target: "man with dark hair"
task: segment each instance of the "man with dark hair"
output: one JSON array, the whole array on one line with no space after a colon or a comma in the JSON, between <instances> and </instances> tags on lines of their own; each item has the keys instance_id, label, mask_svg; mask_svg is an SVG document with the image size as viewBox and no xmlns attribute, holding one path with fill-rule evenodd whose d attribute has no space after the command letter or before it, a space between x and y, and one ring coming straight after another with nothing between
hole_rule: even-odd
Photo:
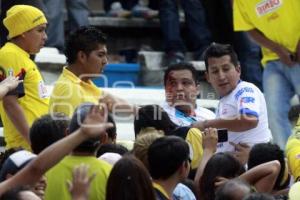
<instances>
[{"instance_id":1,"label":"man with dark hair","mask_svg":"<svg viewBox=\"0 0 300 200\"><path fill-rule=\"evenodd\" d=\"M176 124L180 126L187 126L191 124L196 121L202 121L215 118L215 114L211 111L197 105L196 102L197 97L200 93L200 86L198 82L197 72L191 64L187 63L180 63L169 66L164 75L164 82L166 101L162 105L163 109L167 112L171 120Z\"/></svg>"},{"instance_id":2,"label":"man with dark hair","mask_svg":"<svg viewBox=\"0 0 300 200\"><path fill-rule=\"evenodd\" d=\"M288 170L287 164L285 160L284 151L280 149L280 148L277 144L267 143L260 143L262 144L257 144L252 147L250 153L249 152L248 165L248 169L250 169L260 164L262 164L270 161L277 160L279 161L281 166L280 171L277 178L274 186L274 190L279 190L286 189L290 182L290 176Z\"/></svg>"},{"instance_id":3,"label":"man with dark hair","mask_svg":"<svg viewBox=\"0 0 300 200\"><path fill-rule=\"evenodd\" d=\"M107 63L107 57L106 36L100 31L94 27L90 26L86 27L82 27L72 34L66 44L66 54L68 65L64 68L62 73L55 85L50 100L50 112L62 112L71 117L75 108L83 102L98 103L99 101L104 104L104 109L106 108L110 111L114 110L114 105L118 104L127 105L125 101L115 97L99 88L92 82L91 78L99 76Z\"/></svg>"},{"instance_id":4,"label":"man with dark hair","mask_svg":"<svg viewBox=\"0 0 300 200\"><path fill-rule=\"evenodd\" d=\"M30 129L30 133L29 133L32 151L36 154L38 154L47 147L65 136L66 130L68 126L69 122L69 120L67 116L62 113L53 113L52 115L48 114L41 117L36 120L35 120Z\"/></svg>"},{"instance_id":5,"label":"man with dark hair","mask_svg":"<svg viewBox=\"0 0 300 200\"><path fill-rule=\"evenodd\" d=\"M221 98L220 99L217 114L217 118L213 120L206 120L203 122L197 122L193 125L201 130L209 127L220 128L224 128L228 129L228 142L218 143L218 151L235 151L234 146L229 143L230 142L237 144L242 143L252 146L257 143L262 143L269 142L272 138L271 133L268 127L268 122L266 105L264 97L262 93L254 84L240 80L240 66L236 54L231 46L222 44L212 43L206 50L204 53L204 58L206 69L206 74L208 82L211 83L214 88Z\"/></svg>"},{"instance_id":6,"label":"man with dark hair","mask_svg":"<svg viewBox=\"0 0 300 200\"><path fill-rule=\"evenodd\" d=\"M66 156L63 160L52 168L46 173L47 181L47 187L45 195L45 199L48 200L57 198L58 196L62 199L70 199L70 195L65 181L72 179L72 169L77 165L83 163L89 165L89 173L96 173L96 177L94 179L91 183L90 190L90 199L97 199L104 200L105 197L106 183L112 166L104 161L96 159L96 153L99 147L100 143L100 137L96 138L92 138L85 141L80 144L72 151L71 155ZM70 122L69 128L69 132L71 133L80 128L85 118L93 104L82 104L76 109Z\"/></svg>"},{"instance_id":7,"label":"man with dark hair","mask_svg":"<svg viewBox=\"0 0 300 200\"><path fill-rule=\"evenodd\" d=\"M148 150L148 154L149 170L151 176L153 180L153 185L157 199L162 200L166 200L171 198L173 191L178 183L182 181L187 177L190 169L189 146L183 139L175 136L167 136L156 139L150 146Z\"/></svg>"}]
</instances>

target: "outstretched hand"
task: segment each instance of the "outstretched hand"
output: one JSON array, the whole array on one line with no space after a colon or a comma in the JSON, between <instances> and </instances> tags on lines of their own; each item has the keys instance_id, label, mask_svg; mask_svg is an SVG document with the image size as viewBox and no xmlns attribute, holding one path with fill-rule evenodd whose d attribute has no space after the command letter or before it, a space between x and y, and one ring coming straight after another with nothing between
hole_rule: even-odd
<instances>
[{"instance_id":1,"label":"outstretched hand","mask_svg":"<svg viewBox=\"0 0 300 200\"><path fill-rule=\"evenodd\" d=\"M98 137L103 134L106 134L106 129L113 127L113 124L111 123L107 123L107 110L105 109L101 106L97 105L93 105L86 116L81 126L81 131L85 134L87 138L91 138Z\"/></svg>"},{"instance_id":2,"label":"outstretched hand","mask_svg":"<svg viewBox=\"0 0 300 200\"><path fill-rule=\"evenodd\" d=\"M88 171L89 167L87 165L83 164L80 165L74 168L73 173L73 180L71 181L67 181L67 184L69 191L71 194L73 200L87 200L88 198L89 193L88 192L92 181L95 177L96 174L94 174L90 176L88 176Z\"/></svg>"},{"instance_id":3,"label":"outstretched hand","mask_svg":"<svg viewBox=\"0 0 300 200\"><path fill-rule=\"evenodd\" d=\"M206 128L203 133L204 133L203 136L203 145L204 149L209 149L213 152L217 151L216 150L217 145L218 141L218 137L217 130L216 128Z\"/></svg>"}]
</instances>

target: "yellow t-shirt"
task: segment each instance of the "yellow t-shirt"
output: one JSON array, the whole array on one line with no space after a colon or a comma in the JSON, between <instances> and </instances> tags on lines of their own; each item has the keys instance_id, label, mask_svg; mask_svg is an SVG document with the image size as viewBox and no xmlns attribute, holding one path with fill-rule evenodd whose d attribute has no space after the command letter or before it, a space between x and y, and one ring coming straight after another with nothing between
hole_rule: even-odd
<instances>
[{"instance_id":1,"label":"yellow t-shirt","mask_svg":"<svg viewBox=\"0 0 300 200\"><path fill-rule=\"evenodd\" d=\"M234 27L235 31L248 31L254 29L256 29L263 33L267 38L285 47L295 54L296 48L298 43L300 39L300 1L298 0L234 0L233 11L234 23ZM278 55L268 49L263 47L262 49L263 53L263 58L262 62L264 66L268 61L275 60L279 59Z\"/></svg>"},{"instance_id":2,"label":"yellow t-shirt","mask_svg":"<svg viewBox=\"0 0 300 200\"><path fill-rule=\"evenodd\" d=\"M0 51L0 66L7 75L12 73L15 76L21 72L21 71L25 71L24 83L24 89L25 95L19 98L18 101L24 112L25 117L30 127L34 120L43 115L48 113L49 95L45 86L41 75L35 63L30 59L30 55L22 49L16 45L12 43L8 42ZM2 118L4 129L4 136L6 144L6 148L22 147L30 151L30 147L21 134L17 131L15 127L8 117L5 110L4 111L2 100L0 106L1 120Z\"/></svg>"},{"instance_id":3,"label":"yellow t-shirt","mask_svg":"<svg viewBox=\"0 0 300 200\"><path fill-rule=\"evenodd\" d=\"M71 117L76 107L82 103L86 103L88 102L97 104L101 95L102 95L102 91L90 80L88 83L81 80L74 74L66 68L64 68L62 73L56 83L52 92L50 100L49 113L58 112L64 112L67 116Z\"/></svg>"},{"instance_id":4,"label":"yellow t-shirt","mask_svg":"<svg viewBox=\"0 0 300 200\"><path fill-rule=\"evenodd\" d=\"M295 180L300 178L300 116L297 123L293 131L293 133L289 138L286 145L286 156L288 160L288 162L289 168Z\"/></svg>"},{"instance_id":5,"label":"yellow t-shirt","mask_svg":"<svg viewBox=\"0 0 300 200\"><path fill-rule=\"evenodd\" d=\"M186 136L185 141L189 144L190 150L191 163L191 167L192 169L196 169L199 165L201 160L202 160L203 153L202 140L202 134L199 129L195 128L190 128Z\"/></svg>"},{"instance_id":6,"label":"yellow t-shirt","mask_svg":"<svg viewBox=\"0 0 300 200\"><path fill-rule=\"evenodd\" d=\"M89 190L89 200L105 200L106 188L107 181L111 170L111 165L104 161L100 160L93 156L66 156L65 158L52 168L46 173L47 187L45 193L45 200L57 200L55 199L64 200L71 200L70 192L68 190L66 182L73 179L72 173L75 166L77 166L83 163L89 166L88 173L88 177L95 173L97 173L95 177L92 181Z\"/></svg>"}]
</instances>

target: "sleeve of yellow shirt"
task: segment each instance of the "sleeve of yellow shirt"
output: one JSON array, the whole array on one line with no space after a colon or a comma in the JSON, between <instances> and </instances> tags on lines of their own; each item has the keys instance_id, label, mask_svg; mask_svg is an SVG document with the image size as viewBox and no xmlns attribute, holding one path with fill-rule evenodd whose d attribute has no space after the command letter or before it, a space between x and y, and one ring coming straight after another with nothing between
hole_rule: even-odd
<instances>
[{"instance_id":1,"label":"sleeve of yellow shirt","mask_svg":"<svg viewBox=\"0 0 300 200\"><path fill-rule=\"evenodd\" d=\"M1 67L5 70L6 74L7 77L10 73L9 70L12 70L12 75L16 76L16 75L20 73L22 68L26 67L21 65L23 65L22 61L21 64L19 58L18 60L18 55L14 52L6 52L1 58Z\"/></svg>"},{"instance_id":2,"label":"sleeve of yellow shirt","mask_svg":"<svg viewBox=\"0 0 300 200\"><path fill-rule=\"evenodd\" d=\"M196 169L198 166L202 158L203 154L202 138L202 134L200 130L196 128L190 128L188 132L185 140L189 145L190 148L191 164L192 169Z\"/></svg>"}]
</instances>

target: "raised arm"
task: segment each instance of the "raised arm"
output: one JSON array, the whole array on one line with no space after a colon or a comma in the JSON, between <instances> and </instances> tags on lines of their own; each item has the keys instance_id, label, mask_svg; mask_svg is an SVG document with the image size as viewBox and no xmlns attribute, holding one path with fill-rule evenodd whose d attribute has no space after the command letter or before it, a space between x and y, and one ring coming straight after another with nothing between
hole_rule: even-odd
<instances>
[{"instance_id":1,"label":"raised arm","mask_svg":"<svg viewBox=\"0 0 300 200\"><path fill-rule=\"evenodd\" d=\"M279 161L275 160L273 161L267 162L259 165L247 171L238 177L245 181L246 181L251 185L252 185L256 188L257 192L270 193L273 189L275 183L280 170L280 165Z\"/></svg>"},{"instance_id":2,"label":"raised arm","mask_svg":"<svg viewBox=\"0 0 300 200\"><path fill-rule=\"evenodd\" d=\"M0 196L6 191L14 187L22 185L31 184L35 183L46 171L56 164L65 156L73 150L74 148L87 139L93 137L98 137L102 134L106 134L106 129L114 126L110 123L104 123L104 112L99 109L99 106L95 105L91 109L86 117L82 126L77 130L71 134L50 146L40 153L36 159L30 163L23 169L11 178L1 183L0 184Z\"/></svg>"}]
</instances>

